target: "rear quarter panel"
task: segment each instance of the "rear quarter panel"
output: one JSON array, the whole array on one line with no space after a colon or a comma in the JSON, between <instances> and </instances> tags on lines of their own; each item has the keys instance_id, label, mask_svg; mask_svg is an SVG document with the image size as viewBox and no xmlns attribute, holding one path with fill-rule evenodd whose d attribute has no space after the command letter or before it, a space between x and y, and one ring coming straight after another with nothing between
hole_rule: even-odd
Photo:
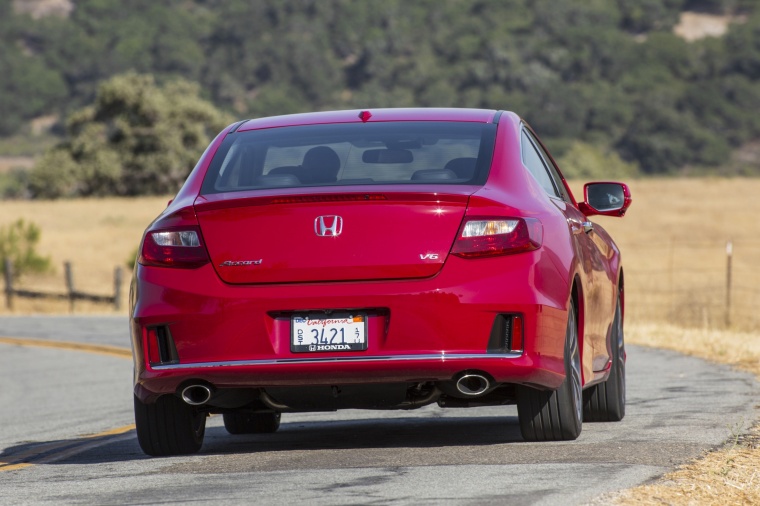
<instances>
[{"instance_id":1,"label":"rear quarter panel","mask_svg":"<svg viewBox=\"0 0 760 506\"><path fill-rule=\"evenodd\" d=\"M472 197L468 214L497 215L501 213L514 213L523 217L535 217L541 220L543 227L542 263L529 289L536 290L556 308L566 312L572 295L571 288L577 282L579 301L579 334L584 382L588 384L603 379L609 356L608 337L614 315L614 307L617 296L617 283L620 267L619 251L608 233L596 223L593 232L586 237L572 234L569 218L586 221L576 205L571 192L571 203L550 198L523 166L520 145L520 118L511 113L505 113L500 121L491 173L485 187ZM547 337L562 345L564 341L564 329L556 330ZM486 204L485 199L496 201L495 205ZM563 355L563 349L558 349L559 356Z\"/></svg>"}]
</instances>

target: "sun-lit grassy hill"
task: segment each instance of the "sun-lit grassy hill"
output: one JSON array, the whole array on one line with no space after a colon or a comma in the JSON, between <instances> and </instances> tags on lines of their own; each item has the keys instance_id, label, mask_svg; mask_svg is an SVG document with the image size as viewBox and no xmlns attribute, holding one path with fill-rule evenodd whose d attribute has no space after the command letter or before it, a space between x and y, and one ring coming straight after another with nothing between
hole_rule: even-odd
<instances>
[{"instance_id":1,"label":"sun-lit grassy hill","mask_svg":"<svg viewBox=\"0 0 760 506\"><path fill-rule=\"evenodd\" d=\"M188 0L181 2L98 0L14 0L0 3L0 131L0 156L38 155L42 150L19 150L15 144L37 128L61 136L69 114L91 104L101 83L129 71L152 75L161 84L178 77L197 83L210 103L240 119L313 110L424 106L505 108L524 115L558 158L574 150L595 148L598 155L616 154L645 174L683 173L760 174L758 163L734 163L730 154L760 139L760 123L755 112L760 101L757 48L760 40L760 11L756 0L647 0L645 7L636 1L508 0L497 2L432 0L367 2L279 0Z\"/></svg>"}]
</instances>

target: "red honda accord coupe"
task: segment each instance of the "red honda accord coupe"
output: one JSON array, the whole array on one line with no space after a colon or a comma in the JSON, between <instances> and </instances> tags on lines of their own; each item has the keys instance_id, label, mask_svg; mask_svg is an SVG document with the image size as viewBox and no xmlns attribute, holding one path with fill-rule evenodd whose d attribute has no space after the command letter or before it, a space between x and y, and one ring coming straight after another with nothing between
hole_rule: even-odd
<instances>
[{"instance_id":1,"label":"red honda accord coupe","mask_svg":"<svg viewBox=\"0 0 760 506\"><path fill-rule=\"evenodd\" d=\"M134 406L138 440L148 455L187 454L201 449L208 413L221 413L228 433L276 432L283 412L329 411L346 408L410 410L435 403L442 408L517 404L521 433L527 441L572 440L579 436L583 421L618 421L625 415L625 355L623 337L624 281L619 249L604 229L588 219L594 215L622 216L632 201L626 184L607 182L586 184L583 203L576 201L552 157L529 126L512 112L471 109L377 109L300 114L243 121L224 129L209 146L175 198L144 234L131 289L131 332L134 357Z\"/></svg>"}]
</instances>

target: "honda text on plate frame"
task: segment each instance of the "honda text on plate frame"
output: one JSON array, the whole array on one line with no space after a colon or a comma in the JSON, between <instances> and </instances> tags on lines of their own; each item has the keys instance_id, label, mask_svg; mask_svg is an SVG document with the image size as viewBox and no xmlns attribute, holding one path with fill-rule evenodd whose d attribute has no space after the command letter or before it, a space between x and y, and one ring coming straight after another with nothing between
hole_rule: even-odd
<instances>
[{"instance_id":1,"label":"honda text on plate frame","mask_svg":"<svg viewBox=\"0 0 760 506\"><path fill-rule=\"evenodd\" d=\"M311 316L307 315L291 316L291 351L296 352L358 351L363 351L367 349L366 315L332 315L328 317L317 314Z\"/></svg>"},{"instance_id":2,"label":"honda text on plate frame","mask_svg":"<svg viewBox=\"0 0 760 506\"><path fill-rule=\"evenodd\" d=\"M345 409L413 409L432 404L445 408L517 404L521 432L526 441L569 440L579 437L583 421L620 421L625 409L624 274L619 250L605 229L589 220L593 215L623 216L632 201L627 185L612 182L588 183L582 201L576 200L551 156L530 127L513 112L472 109L377 109L300 114L243 121L225 128L210 145L170 205L145 231L133 279L130 311L135 370L134 407L139 445L149 456L191 453L201 449L208 414L219 413L230 434L276 432L283 413Z\"/></svg>"}]
</instances>

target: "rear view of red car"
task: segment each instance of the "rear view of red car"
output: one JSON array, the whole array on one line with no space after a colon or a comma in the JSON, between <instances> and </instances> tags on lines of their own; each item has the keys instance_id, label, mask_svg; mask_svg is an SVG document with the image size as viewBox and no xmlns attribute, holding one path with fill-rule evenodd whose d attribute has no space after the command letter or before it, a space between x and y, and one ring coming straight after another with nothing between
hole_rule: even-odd
<instances>
[{"instance_id":1,"label":"rear view of red car","mask_svg":"<svg viewBox=\"0 0 760 506\"><path fill-rule=\"evenodd\" d=\"M511 112L469 109L381 109L302 114L244 121L227 127L210 145L172 203L145 231L131 291L131 326L135 371L135 416L140 447L149 455L191 454L201 448L208 413L222 413L226 429L233 434L277 431L281 413L345 409L412 409L431 404L453 407L517 404L522 437L531 441L576 439L584 421L622 420L625 407L625 355L623 339L623 271L618 248L606 232L587 218L598 214L622 216L632 201L627 187L617 182L586 184L584 201L577 203L550 155L527 124Z\"/></svg>"}]
</instances>

